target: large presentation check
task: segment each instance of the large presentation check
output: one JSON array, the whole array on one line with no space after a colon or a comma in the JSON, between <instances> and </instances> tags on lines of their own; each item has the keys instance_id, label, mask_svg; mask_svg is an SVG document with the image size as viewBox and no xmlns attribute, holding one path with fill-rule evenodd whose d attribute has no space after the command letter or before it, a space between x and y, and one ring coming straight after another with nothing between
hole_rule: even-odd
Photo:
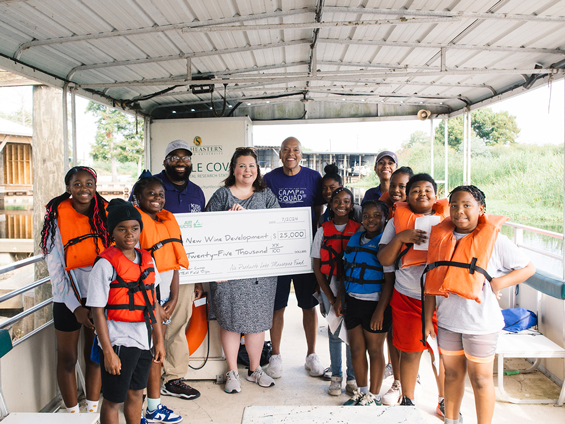
<instances>
[{"instance_id":1,"label":"large presentation check","mask_svg":"<svg viewBox=\"0 0 565 424\"><path fill-rule=\"evenodd\" d=\"M294 208L177 214L175 216L181 229L183 242L189 261L189 269L180 271L180 284L285 275L308 273L313 271L310 253L312 238L311 208L306 207Z\"/></svg>"}]
</instances>

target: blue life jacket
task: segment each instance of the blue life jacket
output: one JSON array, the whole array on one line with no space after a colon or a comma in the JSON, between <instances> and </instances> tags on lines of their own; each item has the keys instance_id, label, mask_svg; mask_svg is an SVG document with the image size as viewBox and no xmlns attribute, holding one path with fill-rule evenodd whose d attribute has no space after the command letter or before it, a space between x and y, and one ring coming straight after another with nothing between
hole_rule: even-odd
<instances>
[{"instance_id":1,"label":"blue life jacket","mask_svg":"<svg viewBox=\"0 0 565 424\"><path fill-rule=\"evenodd\" d=\"M345 288L347 293L367 294L380 292L384 278L383 269L377 258L378 247L382 236L382 233L372 239L366 244L361 246L360 241L365 232L358 232L352 235L346 248L344 258L345 262L344 266L345 272Z\"/></svg>"}]
</instances>

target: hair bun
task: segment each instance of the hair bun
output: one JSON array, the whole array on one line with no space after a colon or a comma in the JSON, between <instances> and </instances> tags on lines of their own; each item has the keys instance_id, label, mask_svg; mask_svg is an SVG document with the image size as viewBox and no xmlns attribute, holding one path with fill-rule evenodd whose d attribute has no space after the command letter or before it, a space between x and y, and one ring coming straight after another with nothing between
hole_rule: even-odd
<instances>
[{"instance_id":1,"label":"hair bun","mask_svg":"<svg viewBox=\"0 0 565 424\"><path fill-rule=\"evenodd\" d=\"M337 165L335 164L329 164L324 167L324 173L327 174L339 174L339 169Z\"/></svg>"}]
</instances>

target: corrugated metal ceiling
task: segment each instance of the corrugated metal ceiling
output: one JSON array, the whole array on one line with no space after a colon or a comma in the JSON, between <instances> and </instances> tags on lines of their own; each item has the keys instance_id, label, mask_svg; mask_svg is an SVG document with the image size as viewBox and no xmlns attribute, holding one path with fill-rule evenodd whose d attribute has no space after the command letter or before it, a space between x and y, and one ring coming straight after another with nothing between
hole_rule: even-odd
<instances>
[{"instance_id":1,"label":"corrugated metal ceiling","mask_svg":"<svg viewBox=\"0 0 565 424\"><path fill-rule=\"evenodd\" d=\"M99 94L109 100L158 118L211 116L225 107L224 116L248 115L253 119L302 119L410 115L425 107L436 114L453 114L465 108L511 92L516 93L547 80L562 77L565 64L565 2L553 0L421 0L325 0L89 0L0 0L0 49L4 67L21 70L23 65L42 71L80 89ZM202 84L214 86L214 92L197 93Z\"/></svg>"}]
</instances>

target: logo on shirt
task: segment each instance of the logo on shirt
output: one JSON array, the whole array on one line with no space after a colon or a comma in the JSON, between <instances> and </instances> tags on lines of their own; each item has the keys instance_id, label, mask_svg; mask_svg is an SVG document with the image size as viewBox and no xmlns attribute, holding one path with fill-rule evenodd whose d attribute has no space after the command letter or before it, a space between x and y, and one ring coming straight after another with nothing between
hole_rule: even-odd
<instances>
[{"instance_id":1,"label":"logo on shirt","mask_svg":"<svg viewBox=\"0 0 565 424\"><path fill-rule=\"evenodd\" d=\"M280 189L278 192L278 201L281 203L291 204L304 202L306 198L306 189L300 188L295 189Z\"/></svg>"}]
</instances>

